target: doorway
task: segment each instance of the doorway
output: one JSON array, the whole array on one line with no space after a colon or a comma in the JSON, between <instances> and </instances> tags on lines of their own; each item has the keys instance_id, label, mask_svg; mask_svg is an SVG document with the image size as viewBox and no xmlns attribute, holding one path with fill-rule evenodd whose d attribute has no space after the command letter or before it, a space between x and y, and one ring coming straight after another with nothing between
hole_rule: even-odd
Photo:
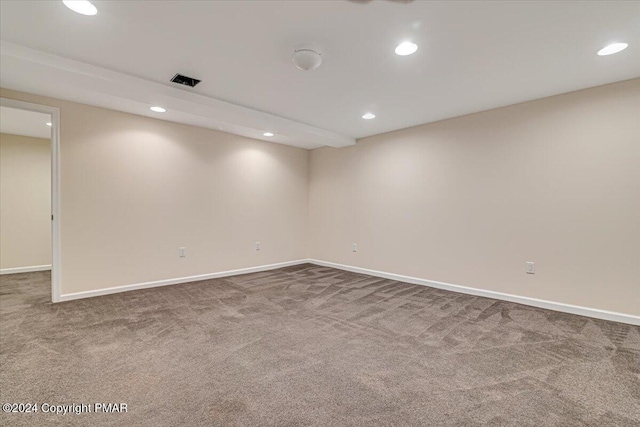
<instances>
[{"instance_id":1,"label":"doorway","mask_svg":"<svg viewBox=\"0 0 640 427\"><path fill-rule=\"evenodd\" d=\"M2 176L0 222L1 245L0 258L0 275L15 274L51 270L51 302L60 302L59 187L59 108L2 98L0 98L0 157Z\"/></svg>"}]
</instances>

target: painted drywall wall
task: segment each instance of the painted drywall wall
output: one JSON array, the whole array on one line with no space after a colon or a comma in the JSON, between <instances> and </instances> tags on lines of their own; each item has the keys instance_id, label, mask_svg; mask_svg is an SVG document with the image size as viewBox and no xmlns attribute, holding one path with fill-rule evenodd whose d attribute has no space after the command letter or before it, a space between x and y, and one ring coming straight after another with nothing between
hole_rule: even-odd
<instances>
[{"instance_id":1,"label":"painted drywall wall","mask_svg":"<svg viewBox=\"0 0 640 427\"><path fill-rule=\"evenodd\" d=\"M47 265L51 263L51 143L48 139L0 133L0 269L22 268Z\"/></svg>"},{"instance_id":2,"label":"painted drywall wall","mask_svg":"<svg viewBox=\"0 0 640 427\"><path fill-rule=\"evenodd\" d=\"M311 151L310 196L311 257L320 260L488 290L635 315L640 315L640 79L635 79L361 139L356 146L340 149L322 148ZM527 260L537 263L534 276L524 273ZM358 243L358 252L352 252L352 243Z\"/></svg>"},{"instance_id":3,"label":"painted drywall wall","mask_svg":"<svg viewBox=\"0 0 640 427\"><path fill-rule=\"evenodd\" d=\"M366 138L353 147L307 151L218 132L2 89L2 97L61 107L62 294L66 294L289 261L308 257L342 264L541 299L636 315L640 312L640 112L640 78ZM536 261L536 275L525 275L525 261ZM177 249L186 246L187 258L178 258ZM262 251L253 250L256 240L262 241ZM352 252L351 243L358 243L358 252Z\"/></svg>"},{"instance_id":4,"label":"painted drywall wall","mask_svg":"<svg viewBox=\"0 0 640 427\"><path fill-rule=\"evenodd\" d=\"M3 89L0 93L2 97L58 107L61 115L60 144L61 294L66 294L284 262L308 257L308 150L255 140L215 131ZM179 247L186 247L186 257L179 258ZM255 241L261 241L261 251L254 250Z\"/></svg>"}]
</instances>

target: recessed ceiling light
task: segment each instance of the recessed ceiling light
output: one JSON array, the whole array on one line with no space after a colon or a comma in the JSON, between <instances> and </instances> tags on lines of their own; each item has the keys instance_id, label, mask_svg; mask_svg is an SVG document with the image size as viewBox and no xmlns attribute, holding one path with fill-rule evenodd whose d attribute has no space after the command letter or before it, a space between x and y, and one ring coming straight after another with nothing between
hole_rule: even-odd
<instances>
[{"instance_id":1,"label":"recessed ceiling light","mask_svg":"<svg viewBox=\"0 0 640 427\"><path fill-rule=\"evenodd\" d=\"M363 119L368 120L374 119L376 117L375 114L371 113L367 113L362 116Z\"/></svg>"},{"instance_id":2,"label":"recessed ceiling light","mask_svg":"<svg viewBox=\"0 0 640 427\"><path fill-rule=\"evenodd\" d=\"M404 56L410 55L416 52L418 48L418 47L415 43L409 42L407 41L400 44L396 47L395 52L397 55Z\"/></svg>"},{"instance_id":3,"label":"recessed ceiling light","mask_svg":"<svg viewBox=\"0 0 640 427\"><path fill-rule=\"evenodd\" d=\"M265 132L264 131L263 136L268 137L272 137L275 135L271 132Z\"/></svg>"},{"instance_id":4,"label":"recessed ceiling light","mask_svg":"<svg viewBox=\"0 0 640 427\"><path fill-rule=\"evenodd\" d=\"M149 108L151 109L150 110L155 112L162 113L166 112L166 109L162 107L158 106L153 106Z\"/></svg>"},{"instance_id":5,"label":"recessed ceiling light","mask_svg":"<svg viewBox=\"0 0 640 427\"><path fill-rule=\"evenodd\" d=\"M63 0L64 5L75 12L85 15L91 16L97 14L97 8L90 2L86 0Z\"/></svg>"},{"instance_id":6,"label":"recessed ceiling light","mask_svg":"<svg viewBox=\"0 0 640 427\"><path fill-rule=\"evenodd\" d=\"M47 122L46 125L51 127L52 125L52 123L51 122Z\"/></svg>"},{"instance_id":7,"label":"recessed ceiling light","mask_svg":"<svg viewBox=\"0 0 640 427\"><path fill-rule=\"evenodd\" d=\"M620 52L628 47L628 43L613 43L599 50L597 54L600 56L604 56L614 54Z\"/></svg>"}]
</instances>

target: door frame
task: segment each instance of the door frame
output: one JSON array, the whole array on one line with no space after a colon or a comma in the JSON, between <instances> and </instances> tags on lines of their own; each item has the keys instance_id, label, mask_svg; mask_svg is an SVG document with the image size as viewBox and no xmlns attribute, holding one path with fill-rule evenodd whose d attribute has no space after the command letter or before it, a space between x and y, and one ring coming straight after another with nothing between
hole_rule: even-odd
<instances>
[{"instance_id":1,"label":"door frame","mask_svg":"<svg viewBox=\"0 0 640 427\"><path fill-rule=\"evenodd\" d=\"M51 293L52 303L60 302L61 288L60 236L60 157L59 153L60 141L60 108L43 105L0 97L0 106L42 113L50 114L52 126L51 129L51 205L52 231L51 235L52 239Z\"/></svg>"}]
</instances>

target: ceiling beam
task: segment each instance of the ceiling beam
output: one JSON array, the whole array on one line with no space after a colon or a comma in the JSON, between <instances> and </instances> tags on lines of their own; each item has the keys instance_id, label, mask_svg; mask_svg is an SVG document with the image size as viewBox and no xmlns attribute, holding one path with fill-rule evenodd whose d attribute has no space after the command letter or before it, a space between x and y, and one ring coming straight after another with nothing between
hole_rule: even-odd
<instances>
[{"instance_id":1,"label":"ceiling beam","mask_svg":"<svg viewBox=\"0 0 640 427\"><path fill-rule=\"evenodd\" d=\"M197 93L192 90L152 81L28 48L16 44L0 41L0 83L2 87L125 112L196 126L218 130L247 137L309 149L325 146L340 147L355 145L355 138L340 134L283 117L231 103ZM156 104L167 109L165 114L152 113L148 108ZM266 130L276 135L268 138L262 135Z\"/></svg>"}]
</instances>

